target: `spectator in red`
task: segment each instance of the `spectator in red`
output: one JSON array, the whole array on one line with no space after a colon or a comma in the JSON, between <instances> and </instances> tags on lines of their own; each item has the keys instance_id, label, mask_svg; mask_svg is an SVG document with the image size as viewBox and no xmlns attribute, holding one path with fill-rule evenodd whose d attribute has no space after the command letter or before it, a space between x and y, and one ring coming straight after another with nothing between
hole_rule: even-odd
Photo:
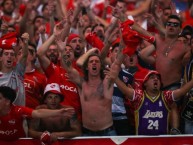
<instances>
[{"instance_id":1,"label":"spectator in red","mask_svg":"<svg viewBox=\"0 0 193 145\"><path fill-rule=\"evenodd\" d=\"M68 117L72 117L72 116L74 113L74 109L69 107L70 108L62 108L58 110L52 110L44 109L34 110L30 108L18 106L12 104L16 97L16 92L12 89L10 87L4 86L0 86L0 121L1 119L0 129L1 133L0 134L0 140L9 141L13 141L23 137L26 137L26 132L25 132L27 128L24 128L25 119L28 118L36 118L55 117L61 116Z\"/></svg>"},{"instance_id":2,"label":"spectator in red","mask_svg":"<svg viewBox=\"0 0 193 145\"><path fill-rule=\"evenodd\" d=\"M43 95L44 89L46 85L47 79L44 74L40 73L40 71L36 68L35 63L37 58L36 53L36 46L30 43L29 42L28 49L28 55L25 72L24 79L24 83L26 99L26 107L29 107L35 109L41 102L43 98Z\"/></svg>"},{"instance_id":3,"label":"spectator in red","mask_svg":"<svg viewBox=\"0 0 193 145\"><path fill-rule=\"evenodd\" d=\"M77 118L77 116L76 114L72 114L74 115L70 118L68 118L64 116L52 117L44 118L34 119L30 121L29 130L29 136L34 138L39 139L44 142L50 143L57 140L59 137L68 138L76 137L81 135L81 127L80 123ZM66 98L64 97L60 90L60 86L56 83L50 83L52 84L47 84L44 91L43 104L38 106L36 109L38 110L40 109L44 109L55 110L64 108L68 110L69 106L62 106L60 103ZM47 136L47 138L48 139L44 140L46 137L44 136Z\"/></svg>"}]
</instances>

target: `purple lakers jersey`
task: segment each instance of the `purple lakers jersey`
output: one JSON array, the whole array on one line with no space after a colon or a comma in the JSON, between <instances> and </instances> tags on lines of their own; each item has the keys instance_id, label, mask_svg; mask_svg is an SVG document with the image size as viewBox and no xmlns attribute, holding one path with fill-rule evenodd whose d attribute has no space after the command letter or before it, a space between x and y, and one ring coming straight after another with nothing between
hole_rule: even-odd
<instances>
[{"instance_id":1,"label":"purple lakers jersey","mask_svg":"<svg viewBox=\"0 0 193 145\"><path fill-rule=\"evenodd\" d=\"M144 92L143 95L141 102L138 108L135 112L136 133L139 135L160 135L167 134L168 132L169 113L169 109L166 102L165 103L163 92L161 93L153 99L150 97Z\"/></svg>"}]
</instances>

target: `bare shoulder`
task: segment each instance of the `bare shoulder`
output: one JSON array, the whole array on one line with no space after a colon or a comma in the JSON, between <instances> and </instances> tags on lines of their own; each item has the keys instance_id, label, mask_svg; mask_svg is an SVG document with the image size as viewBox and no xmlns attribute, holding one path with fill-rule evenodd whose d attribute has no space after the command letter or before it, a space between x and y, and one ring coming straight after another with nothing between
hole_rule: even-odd
<instances>
[{"instance_id":1,"label":"bare shoulder","mask_svg":"<svg viewBox=\"0 0 193 145\"><path fill-rule=\"evenodd\" d=\"M190 51L191 48L186 44L180 41L176 41L175 43L175 47L178 47L176 48L181 49L181 52L185 52L185 53Z\"/></svg>"},{"instance_id":2,"label":"bare shoulder","mask_svg":"<svg viewBox=\"0 0 193 145\"><path fill-rule=\"evenodd\" d=\"M155 33L156 44L156 48L158 46L162 43L163 43L165 39L164 40L164 36L156 34Z\"/></svg>"}]
</instances>

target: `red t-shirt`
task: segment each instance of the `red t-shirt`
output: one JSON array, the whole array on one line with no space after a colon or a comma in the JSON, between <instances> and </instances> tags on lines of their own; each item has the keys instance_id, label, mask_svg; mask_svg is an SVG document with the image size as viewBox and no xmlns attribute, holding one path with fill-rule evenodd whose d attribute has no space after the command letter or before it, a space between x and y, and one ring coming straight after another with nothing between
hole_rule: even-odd
<instances>
[{"instance_id":1,"label":"red t-shirt","mask_svg":"<svg viewBox=\"0 0 193 145\"><path fill-rule=\"evenodd\" d=\"M64 105L75 107L74 108L78 116L79 121L81 118L81 111L80 98L78 92L77 86L73 82L69 81L66 75L68 75L67 74L66 70L61 67L56 65L52 63L50 63L50 64L46 70L45 69L45 73L48 79L48 84L51 83L58 83L60 85L60 89L64 96L64 101L61 103Z\"/></svg>"},{"instance_id":2,"label":"red t-shirt","mask_svg":"<svg viewBox=\"0 0 193 145\"><path fill-rule=\"evenodd\" d=\"M0 116L0 140L10 141L17 140L17 139L22 137L26 137L26 135L24 131L23 125L25 117L26 118L31 118L32 116L32 112L33 110L29 108L25 107L16 106L12 105L11 108L10 112L6 115L4 116Z\"/></svg>"},{"instance_id":3,"label":"red t-shirt","mask_svg":"<svg viewBox=\"0 0 193 145\"><path fill-rule=\"evenodd\" d=\"M41 73L34 69L33 71L25 73L24 78L24 83L26 98L26 106L34 109L39 105L40 105L43 95L47 80L44 74Z\"/></svg>"}]
</instances>

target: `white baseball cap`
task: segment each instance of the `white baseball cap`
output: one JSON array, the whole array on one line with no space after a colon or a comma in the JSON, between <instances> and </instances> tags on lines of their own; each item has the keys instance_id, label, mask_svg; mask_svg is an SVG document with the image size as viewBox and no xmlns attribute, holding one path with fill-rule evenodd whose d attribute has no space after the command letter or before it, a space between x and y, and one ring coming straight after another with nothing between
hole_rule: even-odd
<instances>
[{"instance_id":1,"label":"white baseball cap","mask_svg":"<svg viewBox=\"0 0 193 145\"><path fill-rule=\"evenodd\" d=\"M44 90L44 100L45 98L45 94L47 94L49 92L60 95L61 96L61 100L65 99L64 98L64 97L60 89L60 88L59 84L55 83L50 83L52 84L47 84Z\"/></svg>"}]
</instances>

